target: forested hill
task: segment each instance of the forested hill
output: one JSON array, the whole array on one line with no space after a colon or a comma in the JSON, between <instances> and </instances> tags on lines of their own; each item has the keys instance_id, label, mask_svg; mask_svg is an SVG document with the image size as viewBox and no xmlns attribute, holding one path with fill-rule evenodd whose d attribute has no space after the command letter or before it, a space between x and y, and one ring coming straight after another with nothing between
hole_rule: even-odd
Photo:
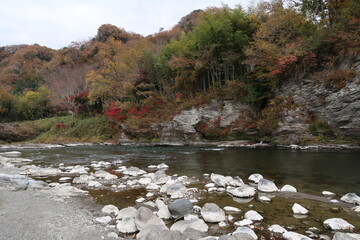
<instances>
[{"instance_id":1,"label":"forested hill","mask_svg":"<svg viewBox=\"0 0 360 240\"><path fill-rule=\"evenodd\" d=\"M342 91L351 84L354 97L350 102L358 101L359 73L355 70L360 51L360 2L356 0L294 0L285 4L281 0L265 1L246 11L240 7L233 9L226 6L195 11L184 17L171 30L161 31L149 36L142 36L110 24L100 26L96 35L90 41L76 42L57 51L37 45L24 45L2 46L0 50L0 123L70 115L76 118L103 116L113 124L120 126L133 138L159 138L159 133L154 132L153 123L168 122L180 111L209 104L211 100L238 102L247 106L247 122L235 128L216 124L219 119L202 125L201 133L204 138L224 138L231 132L232 139L254 136L259 139L276 135L281 139L286 123L291 129L291 121L285 117L291 112L301 118L296 120L309 127L306 137L338 137L348 136L358 138L360 134L358 118L351 126L349 131L338 130L344 125L328 121L329 115L318 109L328 105L320 103L314 111L310 103L300 106L301 95L297 88L306 89L308 93L316 89L323 89L322 96L317 96L316 101ZM56 129L66 125L60 122ZM351 134L352 128L359 131Z\"/></svg>"}]
</instances>

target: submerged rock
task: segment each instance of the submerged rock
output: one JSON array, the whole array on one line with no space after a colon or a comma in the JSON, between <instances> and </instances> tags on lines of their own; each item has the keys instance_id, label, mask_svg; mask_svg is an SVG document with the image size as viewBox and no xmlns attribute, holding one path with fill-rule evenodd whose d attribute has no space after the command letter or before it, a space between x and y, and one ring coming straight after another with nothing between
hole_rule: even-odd
<instances>
[{"instance_id":1,"label":"submerged rock","mask_svg":"<svg viewBox=\"0 0 360 240\"><path fill-rule=\"evenodd\" d=\"M168 205L168 208L171 214L174 218L182 217L193 212L193 205L188 199L184 198L180 199L178 199L172 202Z\"/></svg>"},{"instance_id":2,"label":"submerged rock","mask_svg":"<svg viewBox=\"0 0 360 240\"><path fill-rule=\"evenodd\" d=\"M201 211L201 215L203 219L207 222L214 223L220 222L225 220L225 214L223 210L217 205L214 203L207 203L202 207Z\"/></svg>"},{"instance_id":3,"label":"submerged rock","mask_svg":"<svg viewBox=\"0 0 360 240\"><path fill-rule=\"evenodd\" d=\"M258 190L262 192L277 192L278 190L278 189L274 182L271 181L267 179L260 179L258 183Z\"/></svg>"},{"instance_id":4,"label":"submerged rock","mask_svg":"<svg viewBox=\"0 0 360 240\"><path fill-rule=\"evenodd\" d=\"M356 228L354 226L349 223L345 220L340 218L330 218L332 219L328 219L323 222L324 227L333 231L352 231Z\"/></svg>"}]
</instances>

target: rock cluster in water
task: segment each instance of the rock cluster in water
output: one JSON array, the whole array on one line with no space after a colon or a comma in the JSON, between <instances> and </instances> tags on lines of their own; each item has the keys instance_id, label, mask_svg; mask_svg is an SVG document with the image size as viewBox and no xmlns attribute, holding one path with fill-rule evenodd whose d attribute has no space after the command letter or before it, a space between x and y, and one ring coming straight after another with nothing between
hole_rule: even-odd
<instances>
[{"instance_id":1,"label":"rock cluster in water","mask_svg":"<svg viewBox=\"0 0 360 240\"><path fill-rule=\"evenodd\" d=\"M18 169L19 174L14 175L6 174L0 174L0 189L9 189L15 191L40 188L47 189L59 197L65 198L88 193L84 189L101 189L115 192L133 189L144 189L145 193L137 198L133 206L120 209L113 205L107 205L102 208L100 216L94 219L95 222L102 225L112 231L108 234L108 238L118 238L134 236L138 239L172 239L242 239L249 240L264 238L263 234L290 240L304 240L314 238L331 239L327 237L318 235L320 229L312 228L303 233L298 233L287 227L276 224L269 226L263 223L263 212L253 209L246 211L242 214L242 210L233 206L226 206L222 207L213 202L208 202L201 205L196 205L207 194L228 194L233 197L234 202L250 202L257 196L257 200L266 204L270 202L277 192L285 193L296 193L297 189L290 185L285 185L279 189L273 181L265 178L260 174L253 174L248 178L249 182L245 183L239 176L225 176L214 173L204 175L206 182L202 182L197 179L185 176L167 175L166 170L170 167L164 163L157 165L151 165L146 169L123 165L121 161L107 162L93 162L88 166L68 166L61 164L57 167L46 168L32 165L30 159L21 158L21 152L10 152L0 153L0 168ZM334 234L333 240L346 239L359 239L360 235L352 233L356 228L344 219L338 218L323 219L324 230L339 231ZM311 213L311 209L296 203L288 210L296 216L301 215L305 217ZM360 205L360 197L353 193L348 193L341 197L341 201L349 204ZM53 176L60 177L58 182L46 183L34 180L29 177L50 177ZM227 233L220 236L212 236L216 231L211 229L224 229ZM322 195L329 197L335 197L334 193L323 191ZM355 213L360 213L360 206L356 206L351 209ZM188 186L195 183L197 187L203 183L203 188Z\"/></svg>"}]
</instances>

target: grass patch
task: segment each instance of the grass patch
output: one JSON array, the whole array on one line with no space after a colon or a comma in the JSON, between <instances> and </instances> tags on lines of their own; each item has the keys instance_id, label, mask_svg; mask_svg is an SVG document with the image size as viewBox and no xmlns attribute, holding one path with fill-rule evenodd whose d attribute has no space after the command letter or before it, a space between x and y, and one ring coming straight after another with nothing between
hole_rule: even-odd
<instances>
[{"instance_id":1,"label":"grass patch","mask_svg":"<svg viewBox=\"0 0 360 240\"><path fill-rule=\"evenodd\" d=\"M117 132L111 125L111 124L106 118L102 117L74 118L70 116L66 116L62 117L56 117L23 122L19 123L19 127L29 141L39 143L53 143L76 142L101 142L111 140Z\"/></svg>"}]
</instances>

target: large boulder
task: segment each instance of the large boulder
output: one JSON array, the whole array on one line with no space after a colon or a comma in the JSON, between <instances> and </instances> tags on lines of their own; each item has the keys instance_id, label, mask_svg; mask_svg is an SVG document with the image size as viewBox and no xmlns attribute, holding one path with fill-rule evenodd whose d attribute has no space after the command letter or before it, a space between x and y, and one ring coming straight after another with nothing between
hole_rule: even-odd
<instances>
[{"instance_id":1,"label":"large boulder","mask_svg":"<svg viewBox=\"0 0 360 240\"><path fill-rule=\"evenodd\" d=\"M140 231L146 228L151 225L156 225L164 228L165 229L166 227L164 222L160 218L153 214L153 212L148 208L144 207L140 207L137 211L135 218L135 224L138 230L140 230Z\"/></svg>"},{"instance_id":2,"label":"large boulder","mask_svg":"<svg viewBox=\"0 0 360 240\"><path fill-rule=\"evenodd\" d=\"M282 235L284 239L289 240L310 240L312 239L304 235L294 232L289 231L284 233L282 234L284 235Z\"/></svg>"},{"instance_id":3,"label":"large boulder","mask_svg":"<svg viewBox=\"0 0 360 240\"><path fill-rule=\"evenodd\" d=\"M194 219L190 220L183 220L175 222L171 227L170 230L175 231L183 232L188 228L194 229L203 232L207 232L208 230L208 225L201 219Z\"/></svg>"},{"instance_id":4,"label":"large boulder","mask_svg":"<svg viewBox=\"0 0 360 240\"><path fill-rule=\"evenodd\" d=\"M349 223L345 220L340 218L330 218L332 219L328 219L323 222L324 227L333 231L352 231L356 228L354 226Z\"/></svg>"},{"instance_id":5,"label":"large boulder","mask_svg":"<svg viewBox=\"0 0 360 240\"><path fill-rule=\"evenodd\" d=\"M214 203L206 203L201 209L201 215L203 219L207 222L211 223L215 223L220 222L225 220L225 214L223 210L217 205Z\"/></svg>"},{"instance_id":6,"label":"large boulder","mask_svg":"<svg viewBox=\"0 0 360 240\"><path fill-rule=\"evenodd\" d=\"M247 198L252 197L254 196L256 192L255 188L252 187L246 184L243 185L243 186L235 188L229 188L226 190L227 192L228 193L235 197L243 198Z\"/></svg>"},{"instance_id":7,"label":"large boulder","mask_svg":"<svg viewBox=\"0 0 360 240\"><path fill-rule=\"evenodd\" d=\"M193 204L188 199L184 198L180 199L178 199L172 202L168 205L168 208L171 214L174 218L177 218L185 216L187 214L191 214L193 211Z\"/></svg>"},{"instance_id":8,"label":"large boulder","mask_svg":"<svg viewBox=\"0 0 360 240\"><path fill-rule=\"evenodd\" d=\"M162 200L158 199L157 199L155 203L156 203L158 210L157 214L160 218L165 219L169 219L171 218L171 214L168 208L168 207Z\"/></svg>"},{"instance_id":9,"label":"large boulder","mask_svg":"<svg viewBox=\"0 0 360 240\"><path fill-rule=\"evenodd\" d=\"M234 233L232 234L235 235L242 237L246 240L248 239L248 235L247 237L248 234L253 240L257 240L258 238L254 231L248 227L238 227ZM243 238L236 238L240 240Z\"/></svg>"},{"instance_id":10,"label":"large boulder","mask_svg":"<svg viewBox=\"0 0 360 240\"><path fill-rule=\"evenodd\" d=\"M137 213L137 209L133 207L126 207L128 208L124 208L118 211L117 216L116 218L118 219L122 219L128 217L130 217L135 218L135 217Z\"/></svg>"},{"instance_id":11,"label":"large boulder","mask_svg":"<svg viewBox=\"0 0 360 240\"><path fill-rule=\"evenodd\" d=\"M152 174L152 180L153 180L155 184L164 184L171 179L171 177L165 174L166 173L162 170L159 170L155 172L153 176Z\"/></svg>"},{"instance_id":12,"label":"large boulder","mask_svg":"<svg viewBox=\"0 0 360 240\"><path fill-rule=\"evenodd\" d=\"M119 232L127 234L137 232L138 230L135 223L135 219L132 217L126 217L124 218L123 218L117 223L116 227Z\"/></svg>"},{"instance_id":13,"label":"large boulder","mask_svg":"<svg viewBox=\"0 0 360 240\"><path fill-rule=\"evenodd\" d=\"M258 183L258 190L262 192L277 192L278 190L277 185L276 187L275 183L270 180L266 179L260 179Z\"/></svg>"},{"instance_id":14,"label":"large boulder","mask_svg":"<svg viewBox=\"0 0 360 240\"><path fill-rule=\"evenodd\" d=\"M334 235L332 240L359 240L360 238L360 234L352 234L348 233L336 232Z\"/></svg>"},{"instance_id":15,"label":"large boulder","mask_svg":"<svg viewBox=\"0 0 360 240\"><path fill-rule=\"evenodd\" d=\"M353 193L348 193L343 196L342 196L340 200L347 203L360 205L360 198L357 194Z\"/></svg>"},{"instance_id":16,"label":"large boulder","mask_svg":"<svg viewBox=\"0 0 360 240\"><path fill-rule=\"evenodd\" d=\"M39 181L34 180L25 176L19 175L14 175L4 174L0 173L0 189L4 189L14 191L18 191L30 189L38 189L46 187L47 185L45 182Z\"/></svg>"}]
</instances>

